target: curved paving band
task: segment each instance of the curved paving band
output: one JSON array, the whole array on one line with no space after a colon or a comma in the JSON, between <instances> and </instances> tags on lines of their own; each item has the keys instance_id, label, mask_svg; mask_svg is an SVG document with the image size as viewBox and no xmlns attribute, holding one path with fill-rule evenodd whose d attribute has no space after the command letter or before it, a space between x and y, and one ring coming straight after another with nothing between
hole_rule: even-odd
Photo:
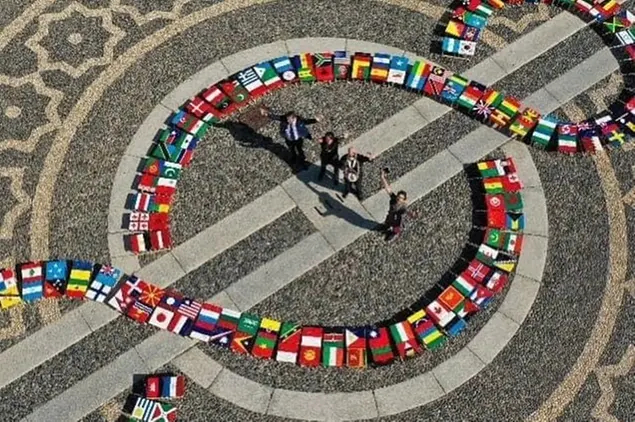
<instances>
[{"instance_id":1,"label":"curved paving band","mask_svg":"<svg viewBox=\"0 0 635 422\"><path fill-rule=\"evenodd\" d=\"M241 354L250 354L259 358L299 364L306 367L347 367L359 368L367 366L367 356L374 365L390 364L398 356L402 359L414 356L426 349L433 350L444 344L448 337L456 336L466 328L466 321L505 287L516 266L522 245L524 223L523 204L520 192L522 184L517 175L514 160L508 158L480 162L466 169L473 186L475 230L482 240L478 246L467 247L462 258L468 265L457 264L453 269L459 272L439 282L418 301L389 320L367 327L334 327L306 326L264 318L188 298L173 290L167 290L110 266L84 261L53 260L18 264L14 269L1 269L0 306L5 309L23 302L32 303L43 298L66 297L104 303L139 323L153 325L180 335L215 344Z\"/></svg>"}]
</instances>

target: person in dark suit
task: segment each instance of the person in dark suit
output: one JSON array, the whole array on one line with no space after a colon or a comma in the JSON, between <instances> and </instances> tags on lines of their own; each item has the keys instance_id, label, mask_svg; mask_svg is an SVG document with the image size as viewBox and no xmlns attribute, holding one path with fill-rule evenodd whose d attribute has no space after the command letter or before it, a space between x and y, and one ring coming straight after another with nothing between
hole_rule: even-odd
<instances>
[{"instance_id":1,"label":"person in dark suit","mask_svg":"<svg viewBox=\"0 0 635 422\"><path fill-rule=\"evenodd\" d=\"M297 171L298 168L307 169L308 165L303 149L304 139L313 139L307 126L322 121L321 117L309 118L304 118L298 115L293 111L280 115L273 114L269 109L262 107L261 113L271 119L280 122L280 133L284 140L290 152L291 158L291 163Z\"/></svg>"},{"instance_id":2,"label":"person in dark suit","mask_svg":"<svg viewBox=\"0 0 635 422\"><path fill-rule=\"evenodd\" d=\"M343 155L340 161L340 175L344 182L345 186L343 196L345 199L352 190L357 198L361 200L361 190L360 190L362 175L362 164L366 162L373 161L376 157L373 155L364 155L360 154L352 147L350 147L347 154Z\"/></svg>"},{"instance_id":3,"label":"person in dark suit","mask_svg":"<svg viewBox=\"0 0 635 422\"><path fill-rule=\"evenodd\" d=\"M342 138L336 137L333 132L327 132L324 137L318 140L321 148L320 157L321 166L319 175L318 176L318 181L322 180L325 174L327 166L331 165L334 171L333 180L333 185L338 185L338 170L340 166L339 159L339 154L338 152L340 144L340 140L345 140L349 137L348 133L344 134Z\"/></svg>"}]
</instances>

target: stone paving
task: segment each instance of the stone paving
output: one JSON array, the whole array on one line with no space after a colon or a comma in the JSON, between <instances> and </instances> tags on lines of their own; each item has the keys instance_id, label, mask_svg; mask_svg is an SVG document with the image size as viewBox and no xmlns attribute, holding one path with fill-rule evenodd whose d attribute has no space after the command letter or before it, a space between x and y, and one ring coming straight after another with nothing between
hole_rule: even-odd
<instances>
[{"instance_id":1,"label":"stone paving","mask_svg":"<svg viewBox=\"0 0 635 422\"><path fill-rule=\"evenodd\" d=\"M591 156L563 157L529 148L449 107L392 87L337 82L329 87L317 84L284 89L261 100L264 104L324 115L327 122L313 129L316 135L332 128L352 134L350 144L379 156L366 170L370 176L389 166L394 189L407 188L414 208L423 214L396 244L386 245L376 234L332 217L317 218L318 195L305 188L315 169L295 177L273 151L252 151L225 134L203 139L191 167L185 171L171 216L182 226L171 251L138 257L122 251L122 232L112 228L124 211L120 198L130 188L132 172L167 115L220 77L218 62L230 72L281 55L342 49L421 57L519 98L527 105L563 121L580 121L597 115L623 96L631 82L619 70L625 63L574 13L542 4L505 7L490 17L473 59L458 60L436 54L434 26L446 16L446 1L383 0L370 2L314 1L229 0L224 2L119 0L90 2L38 1L31 3L4 2L0 46L6 58L1 66L0 190L8 200L0 207L0 260L4 267L31 260L63 257L113 263L163 287L171 285L188 295L244 311L310 324L368 323L388 318L436 282L470 241L471 199L462 166L487 158L514 157L525 188L526 237L515 277L488 308L471 319L468 328L441 348L389 366L363 369L329 368L310 369L232 354L121 318L102 304L46 300L1 311L0 353L6 363L0 382L4 400L0 406L6 420L117 420L136 374L167 370L187 375L188 389L179 409L179 420L453 420L630 420L635 413L632 396L635 291L631 264L635 163L631 145ZM387 202L376 179L366 178L362 200L350 205L369 220L382 220ZM264 127L262 134L280 142L274 127ZM197 199L221 184L216 197ZM315 159L316 146L308 146L309 158ZM323 196L333 191L316 186Z\"/></svg>"}]
</instances>

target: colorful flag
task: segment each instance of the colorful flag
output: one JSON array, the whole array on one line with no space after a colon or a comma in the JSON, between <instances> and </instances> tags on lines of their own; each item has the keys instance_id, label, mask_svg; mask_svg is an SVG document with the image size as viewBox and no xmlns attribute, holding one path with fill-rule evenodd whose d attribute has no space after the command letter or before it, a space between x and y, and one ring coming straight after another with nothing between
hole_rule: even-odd
<instances>
[{"instance_id":1,"label":"colorful flag","mask_svg":"<svg viewBox=\"0 0 635 422\"><path fill-rule=\"evenodd\" d=\"M493 297L493 293L483 286L477 284L475 289L470 296L470 300L475 304L481 309L487 306L491 301Z\"/></svg>"},{"instance_id":2,"label":"colorful flag","mask_svg":"<svg viewBox=\"0 0 635 422\"><path fill-rule=\"evenodd\" d=\"M572 123L562 123L557 126L558 140L558 149L560 152L572 154L577 152L577 140L578 130L576 125Z\"/></svg>"},{"instance_id":3,"label":"colorful flag","mask_svg":"<svg viewBox=\"0 0 635 422\"><path fill-rule=\"evenodd\" d=\"M232 339L238 327L238 321L240 320L241 312L233 310L227 308L223 308L219 319L214 330L210 336L210 342L228 348L231 344Z\"/></svg>"},{"instance_id":4,"label":"colorful flag","mask_svg":"<svg viewBox=\"0 0 635 422\"><path fill-rule=\"evenodd\" d=\"M475 283L468 279L463 277L462 275L458 275L454 281L453 280L452 286L458 291L465 297L469 297L475 288Z\"/></svg>"},{"instance_id":5,"label":"colorful flag","mask_svg":"<svg viewBox=\"0 0 635 422\"><path fill-rule=\"evenodd\" d=\"M490 273L492 271L490 267L483 263L475 259L473 259L468 266L465 272L466 272L470 279L472 279L481 284Z\"/></svg>"},{"instance_id":6,"label":"colorful flag","mask_svg":"<svg viewBox=\"0 0 635 422\"><path fill-rule=\"evenodd\" d=\"M520 231L524 230L524 214L519 213L515 213L508 212L506 215L506 229L514 231Z\"/></svg>"},{"instance_id":7,"label":"colorful flag","mask_svg":"<svg viewBox=\"0 0 635 422\"><path fill-rule=\"evenodd\" d=\"M350 368L362 368L366 367L367 363L366 329L362 327L358 327L354 328L346 328L344 332L345 337L346 355L346 366Z\"/></svg>"},{"instance_id":8,"label":"colorful flag","mask_svg":"<svg viewBox=\"0 0 635 422\"><path fill-rule=\"evenodd\" d=\"M504 192L503 185L501 177L494 177L492 178L483 179L483 185L484 189L487 194L498 194Z\"/></svg>"},{"instance_id":9,"label":"colorful flag","mask_svg":"<svg viewBox=\"0 0 635 422\"><path fill-rule=\"evenodd\" d=\"M356 80L368 80L370 76L370 72L372 59L372 55L365 53L356 53L353 55L353 59L351 79Z\"/></svg>"},{"instance_id":10,"label":"colorful flag","mask_svg":"<svg viewBox=\"0 0 635 422\"><path fill-rule=\"evenodd\" d=\"M476 105L478 101L483 95L486 88L485 86L478 83L472 81L465 89L458 98L457 105L462 108L466 111L472 111Z\"/></svg>"},{"instance_id":11,"label":"colorful flag","mask_svg":"<svg viewBox=\"0 0 635 422\"><path fill-rule=\"evenodd\" d=\"M126 310L126 316L141 324L146 324L150 317L153 311L153 308L137 299Z\"/></svg>"},{"instance_id":12,"label":"colorful flag","mask_svg":"<svg viewBox=\"0 0 635 422\"><path fill-rule=\"evenodd\" d=\"M494 293L498 293L505 287L509 280L508 275L504 273L499 270L494 270L492 274L487 277L483 284L487 288Z\"/></svg>"},{"instance_id":13,"label":"colorful flag","mask_svg":"<svg viewBox=\"0 0 635 422\"><path fill-rule=\"evenodd\" d=\"M158 177L151 176L146 174L143 174L138 177L137 188L140 191L151 193L156 193L160 195L167 195L172 196L175 192L176 188L177 180L173 179Z\"/></svg>"},{"instance_id":14,"label":"colorful flag","mask_svg":"<svg viewBox=\"0 0 635 422\"><path fill-rule=\"evenodd\" d=\"M172 242L170 232L168 227L164 228L155 230L149 232L150 238L150 246L153 251L168 249L172 247Z\"/></svg>"},{"instance_id":15,"label":"colorful flag","mask_svg":"<svg viewBox=\"0 0 635 422\"><path fill-rule=\"evenodd\" d=\"M113 287L111 293L106 300L106 304L121 313L125 314L128 309L146 288L147 284L146 282L133 275L131 275L124 279L123 279Z\"/></svg>"},{"instance_id":16,"label":"colorful flag","mask_svg":"<svg viewBox=\"0 0 635 422\"><path fill-rule=\"evenodd\" d=\"M476 254L476 259L481 262L485 264L492 265L498 255L498 250L486 244L480 244L478 250Z\"/></svg>"},{"instance_id":17,"label":"colorful flag","mask_svg":"<svg viewBox=\"0 0 635 422\"><path fill-rule=\"evenodd\" d=\"M458 54L462 56L472 56L475 54L476 46L476 41L462 40L459 43L459 52Z\"/></svg>"},{"instance_id":18,"label":"colorful flag","mask_svg":"<svg viewBox=\"0 0 635 422\"><path fill-rule=\"evenodd\" d=\"M301 366L308 367L314 367L319 366L321 358L323 328L319 327L303 327L301 333L300 353L298 362Z\"/></svg>"},{"instance_id":19,"label":"colorful flag","mask_svg":"<svg viewBox=\"0 0 635 422\"><path fill-rule=\"evenodd\" d=\"M85 293L85 298L98 302L103 303L116 285L120 282L122 278L125 274L119 269L106 265L101 265L93 281L89 285Z\"/></svg>"},{"instance_id":20,"label":"colorful flag","mask_svg":"<svg viewBox=\"0 0 635 422\"><path fill-rule=\"evenodd\" d=\"M141 397L138 397L131 413L132 417L144 422L149 422L154 412L154 409L157 404L157 402Z\"/></svg>"},{"instance_id":21,"label":"colorful flag","mask_svg":"<svg viewBox=\"0 0 635 422\"><path fill-rule=\"evenodd\" d=\"M69 274L68 261L62 260L46 261L46 274L44 284L44 298L55 297L59 298L63 296L65 292Z\"/></svg>"},{"instance_id":22,"label":"colorful flag","mask_svg":"<svg viewBox=\"0 0 635 422\"><path fill-rule=\"evenodd\" d=\"M386 82L391 83L397 85L404 85L406 81L407 74L409 61L406 57L400 56L393 56L390 62L390 66ZM421 86L423 87L423 83Z\"/></svg>"},{"instance_id":23,"label":"colorful flag","mask_svg":"<svg viewBox=\"0 0 635 422\"><path fill-rule=\"evenodd\" d=\"M456 20L451 19L448 23L445 29L445 34L449 35L450 37L445 37L444 38L443 42L444 44L446 39L455 39L461 38L461 36L464 31L466 26L462 21ZM449 38L453 37L455 38ZM458 44L458 40L457 41Z\"/></svg>"},{"instance_id":24,"label":"colorful flag","mask_svg":"<svg viewBox=\"0 0 635 422\"><path fill-rule=\"evenodd\" d=\"M394 359L394 355L389 336L387 327L372 327L368 333L368 346L370 350L371 356L374 364L379 365L385 365L391 363Z\"/></svg>"},{"instance_id":25,"label":"colorful flag","mask_svg":"<svg viewBox=\"0 0 635 422\"><path fill-rule=\"evenodd\" d=\"M322 342L322 365L325 367L342 367L344 364L344 333L340 330L324 330Z\"/></svg>"},{"instance_id":26,"label":"colorful flag","mask_svg":"<svg viewBox=\"0 0 635 422\"><path fill-rule=\"evenodd\" d=\"M298 79L296 71L291 62L290 57L285 56L274 59L271 62L276 71L283 81L288 82L294 82Z\"/></svg>"},{"instance_id":27,"label":"colorful flag","mask_svg":"<svg viewBox=\"0 0 635 422\"><path fill-rule=\"evenodd\" d=\"M138 234L124 235L124 241L125 249L136 254L146 252L149 248L149 240L146 233L136 233Z\"/></svg>"},{"instance_id":28,"label":"colorful flag","mask_svg":"<svg viewBox=\"0 0 635 422\"><path fill-rule=\"evenodd\" d=\"M208 342L212 333L216 326L220 317L222 310L220 306L208 303L202 303L201 309L197 318L194 322L192 329L189 335L190 337L204 342Z\"/></svg>"},{"instance_id":29,"label":"colorful flag","mask_svg":"<svg viewBox=\"0 0 635 422\"><path fill-rule=\"evenodd\" d=\"M433 350L439 348L446 342L446 338L428 317L425 310L421 309L408 317L408 321L412 326L420 341L428 350Z\"/></svg>"},{"instance_id":30,"label":"colorful flag","mask_svg":"<svg viewBox=\"0 0 635 422\"><path fill-rule=\"evenodd\" d=\"M485 200L486 208L487 212L496 212L505 211L504 199L502 194L486 194L484 198Z\"/></svg>"},{"instance_id":31,"label":"colorful flag","mask_svg":"<svg viewBox=\"0 0 635 422\"><path fill-rule=\"evenodd\" d=\"M336 79L348 79L350 74L351 66L351 58L346 51L334 51L334 65L335 75Z\"/></svg>"},{"instance_id":32,"label":"colorful flag","mask_svg":"<svg viewBox=\"0 0 635 422\"><path fill-rule=\"evenodd\" d=\"M315 82L316 78L314 61L313 60L313 56L309 53L305 53L293 56L291 60L297 72L300 81L305 82Z\"/></svg>"},{"instance_id":33,"label":"colorful flag","mask_svg":"<svg viewBox=\"0 0 635 422\"><path fill-rule=\"evenodd\" d=\"M161 402L157 402L152 412L150 422L176 422L177 418L177 409L175 405Z\"/></svg>"},{"instance_id":34,"label":"colorful flag","mask_svg":"<svg viewBox=\"0 0 635 422\"><path fill-rule=\"evenodd\" d=\"M453 74L447 81L441 93L441 99L451 104L453 104L458 101L459 97L464 91L468 84L468 80L459 75Z\"/></svg>"},{"instance_id":35,"label":"colorful flag","mask_svg":"<svg viewBox=\"0 0 635 422\"><path fill-rule=\"evenodd\" d=\"M188 166L193 156L193 152L194 151L180 148L174 145L161 143L153 144L149 154L151 157L179 164L183 166Z\"/></svg>"},{"instance_id":36,"label":"colorful flag","mask_svg":"<svg viewBox=\"0 0 635 422\"><path fill-rule=\"evenodd\" d=\"M163 177L173 179L179 179L182 167L180 164L158 159L151 157L145 158L144 166L142 172L149 175L157 177Z\"/></svg>"},{"instance_id":37,"label":"colorful flag","mask_svg":"<svg viewBox=\"0 0 635 422\"><path fill-rule=\"evenodd\" d=\"M280 335L276 355L276 361L292 363L296 364L298 352L300 347L301 333L301 327L297 324L290 322L284 322L280 331Z\"/></svg>"},{"instance_id":38,"label":"colorful flag","mask_svg":"<svg viewBox=\"0 0 635 422\"><path fill-rule=\"evenodd\" d=\"M490 178L500 176L502 176L516 172L516 168L514 162L512 158L507 158L503 159L499 159L483 161L477 163L477 168L482 178Z\"/></svg>"},{"instance_id":39,"label":"colorful flag","mask_svg":"<svg viewBox=\"0 0 635 422\"><path fill-rule=\"evenodd\" d=\"M260 324L260 328L256 336L255 342L251 352L253 356L264 359L272 359L280 331L281 327L281 322L267 318L263 318Z\"/></svg>"},{"instance_id":40,"label":"colorful flag","mask_svg":"<svg viewBox=\"0 0 635 422\"><path fill-rule=\"evenodd\" d=\"M421 348L416 338L414 331L408 321L402 321L397 323L390 325L389 329L394 343L396 346L398 353L402 360L410 357L414 357L416 354L421 353Z\"/></svg>"},{"instance_id":41,"label":"colorful flag","mask_svg":"<svg viewBox=\"0 0 635 422\"><path fill-rule=\"evenodd\" d=\"M439 327L443 328L447 326L455 317L454 313L449 310L442 305L438 300L434 300L426 308L426 312L430 317Z\"/></svg>"},{"instance_id":42,"label":"colorful flag","mask_svg":"<svg viewBox=\"0 0 635 422\"><path fill-rule=\"evenodd\" d=\"M179 149L187 150L191 150L195 149L200 139L184 131L179 129L164 129L160 131L158 135L157 142L162 143L166 145L171 145Z\"/></svg>"},{"instance_id":43,"label":"colorful flag","mask_svg":"<svg viewBox=\"0 0 635 422\"><path fill-rule=\"evenodd\" d=\"M430 72L430 66L426 62L422 61L415 61L410 67L408 74L406 83L406 87L417 91L421 91L424 87L425 83Z\"/></svg>"},{"instance_id":44,"label":"colorful flag","mask_svg":"<svg viewBox=\"0 0 635 422\"><path fill-rule=\"evenodd\" d=\"M522 211L523 206L522 195L518 192L504 192L503 197L506 211L513 211L517 212Z\"/></svg>"},{"instance_id":45,"label":"colorful flag","mask_svg":"<svg viewBox=\"0 0 635 422\"><path fill-rule=\"evenodd\" d=\"M270 91L281 87L285 84L278 75L273 66L268 62L262 62L253 67L254 70L269 92Z\"/></svg>"},{"instance_id":46,"label":"colorful flag","mask_svg":"<svg viewBox=\"0 0 635 422\"><path fill-rule=\"evenodd\" d=\"M8 268L0 269L0 309L6 309L15 306L22 302L19 290L18 283L13 270Z\"/></svg>"},{"instance_id":47,"label":"colorful flag","mask_svg":"<svg viewBox=\"0 0 635 422\"><path fill-rule=\"evenodd\" d=\"M619 31L616 35L618 40L622 46L626 46L635 43L635 34L633 30L631 29L626 29L628 30Z\"/></svg>"},{"instance_id":48,"label":"colorful flag","mask_svg":"<svg viewBox=\"0 0 635 422\"><path fill-rule=\"evenodd\" d=\"M389 54L381 53L376 53L372 58L372 63L370 73L370 80L374 82L381 83L386 82L390 68L391 57Z\"/></svg>"},{"instance_id":49,"label":"colorful flag","mask_svg":"<svg viewBox=\"0 0 635 422\"><path fill-rule=\"evenodd\" d=\"M184 396L185 388L185 377L180 375L178 376L162 376L160 381L161 389L161 398L181 398Z\"/></svg>"},{"instance_id":50,"label":"colorful flag","mask_svg":"<svg viewBox=\"0 0 635 422\"><path fill-rule=\"evenodd\" d=\"M332 82L335 78L333 63L333 53L317 53L313 55L314 61L316 79L321 82Z\"/></svg>"},{"instance_id":51,"label":"colorful flag","mask_svg":"<svg viewBox=\"0 0 635 422\"><path fill-rule=\"evenodd\" d=\"M447 79L452 73L447 71L443 68L439 66L433 66L425 84L424 88L424 92L429 95L434 96L440 96L444 86Z\"/></svg>"},{"instance_id":52,"label":"colorful flag","mask_svg":"<svg viewBox=\"0 0 635 422\"><path fill-rule=\"evenodd\" d=\"M71 268L69 279L66 289L66 296L73 298L83 298L88 288L92 281L93 263L86 261L73 261Z\"/></svg>"},{"instance_id":53,"label":"colorful flag","mask_svg":"<svg viewBox=\"0 0 635 422\"><path fill-rule=\"evenodd\" d=\"M234 79L227 79L222 81L217 84L223 92L225 94L231 99L232 104L228 107L231 111L236 107L243 105L246 105L249 99L249 93L240 83L240 82Z\"/></svg>"},{"instance_id":54,"label":"colorful flag","mask_svg":"<svg viewBox=\"0 0 635 422\"><path fill-rule=\"evenodd\" d=\"M235 78L239 81L242 86L248 91L251 98L254 99L265 94L268 89L260 79L256 71L252 68L248 68L238 73Z\"/></svg>"},{"instance_id":55,"label":"colorful flag","mask_svg":"<svg viewBox=\"0 0 635 422\"><path fill-rule=\"evenodd\" d=\"M550 141L557 126L557 122L549 118L541 118L533 132L531 140L533 144L546 148L549 144Z\"/></svg>"},{"instance_id":56,"label":"colorful flag","mask_svg":"<svg viewBox=\"0 0 635 422\"><path fill-rule=\"evenodd\" d=\"M169 227L169 216L165 213L156 213L134 212L127 215L128 230L133 231L146 231L167 230Z\"/></svg>"},{"instance_id":57,"label":"colorful flag","mask_svg":"<svg viewBox=\"0 0 635 422\"><path fill-rule=\"evenodd\" d=\"M232 340L231 346L231 350L236 353L242 354L246 354L250 353L253 346L256 335L260 326L260 318L254 315L243 313L239 320L236 332Z\"/></svg>"},{"instance_id":58,"label":"colorful flag","mask_svg":"<svg viewBox=\"0 0 635 422\"><path fill-rule=\"evenodd\" d=\"M188 337L191 332L194 322L197 318L202 306L200 302L190 298L173 295L171 298L172 302L168 304L175 309L174 317L168 326L168 330L176 334Z\"/></svg>"},{"instance_id":59,"label":"colorful flag","mask_svg":"<svg viewBox=\"0 0 635 422\"><path fill-rule=\"evenodd\" d=\"M210 127L206 123L192 115L182 110L177 110L174 114L170 120L170 124L191 134L196 137L200 138L203 137L209 128Z\"/></svg>"},{"instance_id":60,"label":"colorful flag","mask_svg":"<svg viewBox=\"0 0 635 422\"><path fill-rule=\"evenodd\" d=\"M214 107L210 108L206 108L203 112L213 114L218 120L231 111L231 98L216 85L212 85L201 94L202 100ZM203 105L197 101L196 104L191 104L192 111L188 110L190 113L195 115L200 118L198 115L202 111L197 110L195 106L198 105L203 109Z\"/></svg>"},{"instance_id":61,"label":"colorful flag","mask_svg":"<svg viewBox=\"0 0 635 422\"><path fill-rule=\"evenodd\" d=\"M206 102L201 98L195 97L188 102L185 106L185 111L186 111L197 118L207 123L215 123L221 120L223 116L221 112L217 110L210 104Z\"/></svg>"},{"instance_id":62,"label":"colorful flag","mask_svg":"<svg viewBox=\"0 0 635 422\"><path fill-rule=\"evenodd\" d=\"M42 262L36 261L38 262L29 262L18 265L18 273L20 277L21 285L20 283L22 300L28 303L31 303L40 300L43 296L43 287L44 281L43 266Z\"/></svg>"}]
</instances>

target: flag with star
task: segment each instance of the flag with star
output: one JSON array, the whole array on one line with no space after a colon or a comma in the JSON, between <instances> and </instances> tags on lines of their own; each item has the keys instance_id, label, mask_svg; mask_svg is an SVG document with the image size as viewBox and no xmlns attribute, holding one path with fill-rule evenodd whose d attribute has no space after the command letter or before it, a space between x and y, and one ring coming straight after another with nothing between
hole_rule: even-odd
<instances>
[{"instance_id":1,"label":"flag with star","mask_svg":"<svg viewBox=\"0 0 635 422\"><path fill-rule=\"evenodd\" d=\"M367 341L366 337L367 327L349 327L344 330L346 354L346 366L350 368L364 368L367 364Z\"/></svg>"},{"instance_id":2,"label":"flag with star","mask_svg":"<svg viewBox=\"0 0 635 422\"><path fill-rule=\"evenodd\" d=\"M64 295L69 275L69 269L68 262L64 260L52 260L46 262L46 273L44 287L44 297L48 298L51 297L61 297Z\"/></svg>"},{"instance_id":3,"label":"flag with star","mask_svg":"<svg viewBox=\"0 0 635 422\"><path fill-rule=\"evenodd\" d=\"M303 327L301 331L301 337L298 364L304 367L316 367L320 365L322 350L322 340L324 328L315 326L317 327Z\"/></svg>"},{"instance_id":4,"label":"flag with star","mask_svg":"<svg viewBox=\"0 0 635 422\"><path fill-rule=\"evenodd\" d=\"M301 325L291 322L284 322L280 330L280 335L276 351L275 361L286 362L295 364L297 362L298 352L300 347L301 333Z\"/></svg>"},{"instance_id":5,"label":"flag with star","mask_svg":"<svg viewBox=\"0 0 635 422\"><path fill-rule=\"evenodd\" d=\"M431 350L439 348L447 341L447 337L437 328L424 309L420 309L408 317L408 321L411 325L420 341L426 349Z\"/></svg>"},{"instance_id":6,"label":"flag with star","mask_svg":"<svg viewBox=\"0 0 635 422\"><path fill-rule=\"evenodd\" d=\"M391 58L389 70L386 82L397 85L404 85L406 79L409 61L406 57L394 56Z\"/></svg>"},{"instance_id":7,"label":"flag with star","mask_svg":"<svg viewBox=\"0 0 635 422\"><path fill-rule=\"evenodd\" d=\"M251 351L251 354L256 357L264 359L272 359L280 331L281 327L281 322L279 321L267 318L263 318L260 324L260 327L255 339L254 346Z\"/></svg>"},{"instance_id":8,"label":"flag with star","mask_svg":"<svg viewBox=\"0 0 635 422\"><path fill-rule=\"evenodd\" d=\"M121 270L108 265L100 265L94 280L91 282L86 291L85 296L87 299L102 303L104 302L114 287L125 277L128 277Z\"/></svg>"},{"instance_id":9,"label":"flag with star","mask_svg":"<svg viewBox=\"0 0 635 422\"><path fill-rule=\"evenodd\" d=\"M0 270L0 309L7 309L21 303L22 301L15 273L11 268L5 268Z\"/></svg>"},{"instance_id":10,"label":"flag with star","mask_svg":"<svg viewBox=\"0 0 635 422\"><path fill-rule=\"evenodd\" d=\"M374 365L386 365L392 363L395 356L387 327L371 327L368 332L368 346L370 350L370 354Z\"/></svg>"},{"instance_id":11,"label":"flag with star","mask_svg":"<svg viewBox=\"0 0 635 422\"><path fill-rule=\"evenodd\" d=\"M260 318L251 314L243 313L239 320L236 332L232 340L231 346L231 350L240 354L249 354L253 346L256 335L260 326Z\"/></svg>"},{"instance_id":12,"label":"flag with star","mask_svg":"<svg viewBox=\"0 0 635 422\"><path fill-rule=\"evenodd\" d=\"M182 167L182 164L167 161L151 157L145 158L145 160L142 172L149 175L157 177L164 177L172 179L179 179Z\"/></svg>"}]
</instances>

